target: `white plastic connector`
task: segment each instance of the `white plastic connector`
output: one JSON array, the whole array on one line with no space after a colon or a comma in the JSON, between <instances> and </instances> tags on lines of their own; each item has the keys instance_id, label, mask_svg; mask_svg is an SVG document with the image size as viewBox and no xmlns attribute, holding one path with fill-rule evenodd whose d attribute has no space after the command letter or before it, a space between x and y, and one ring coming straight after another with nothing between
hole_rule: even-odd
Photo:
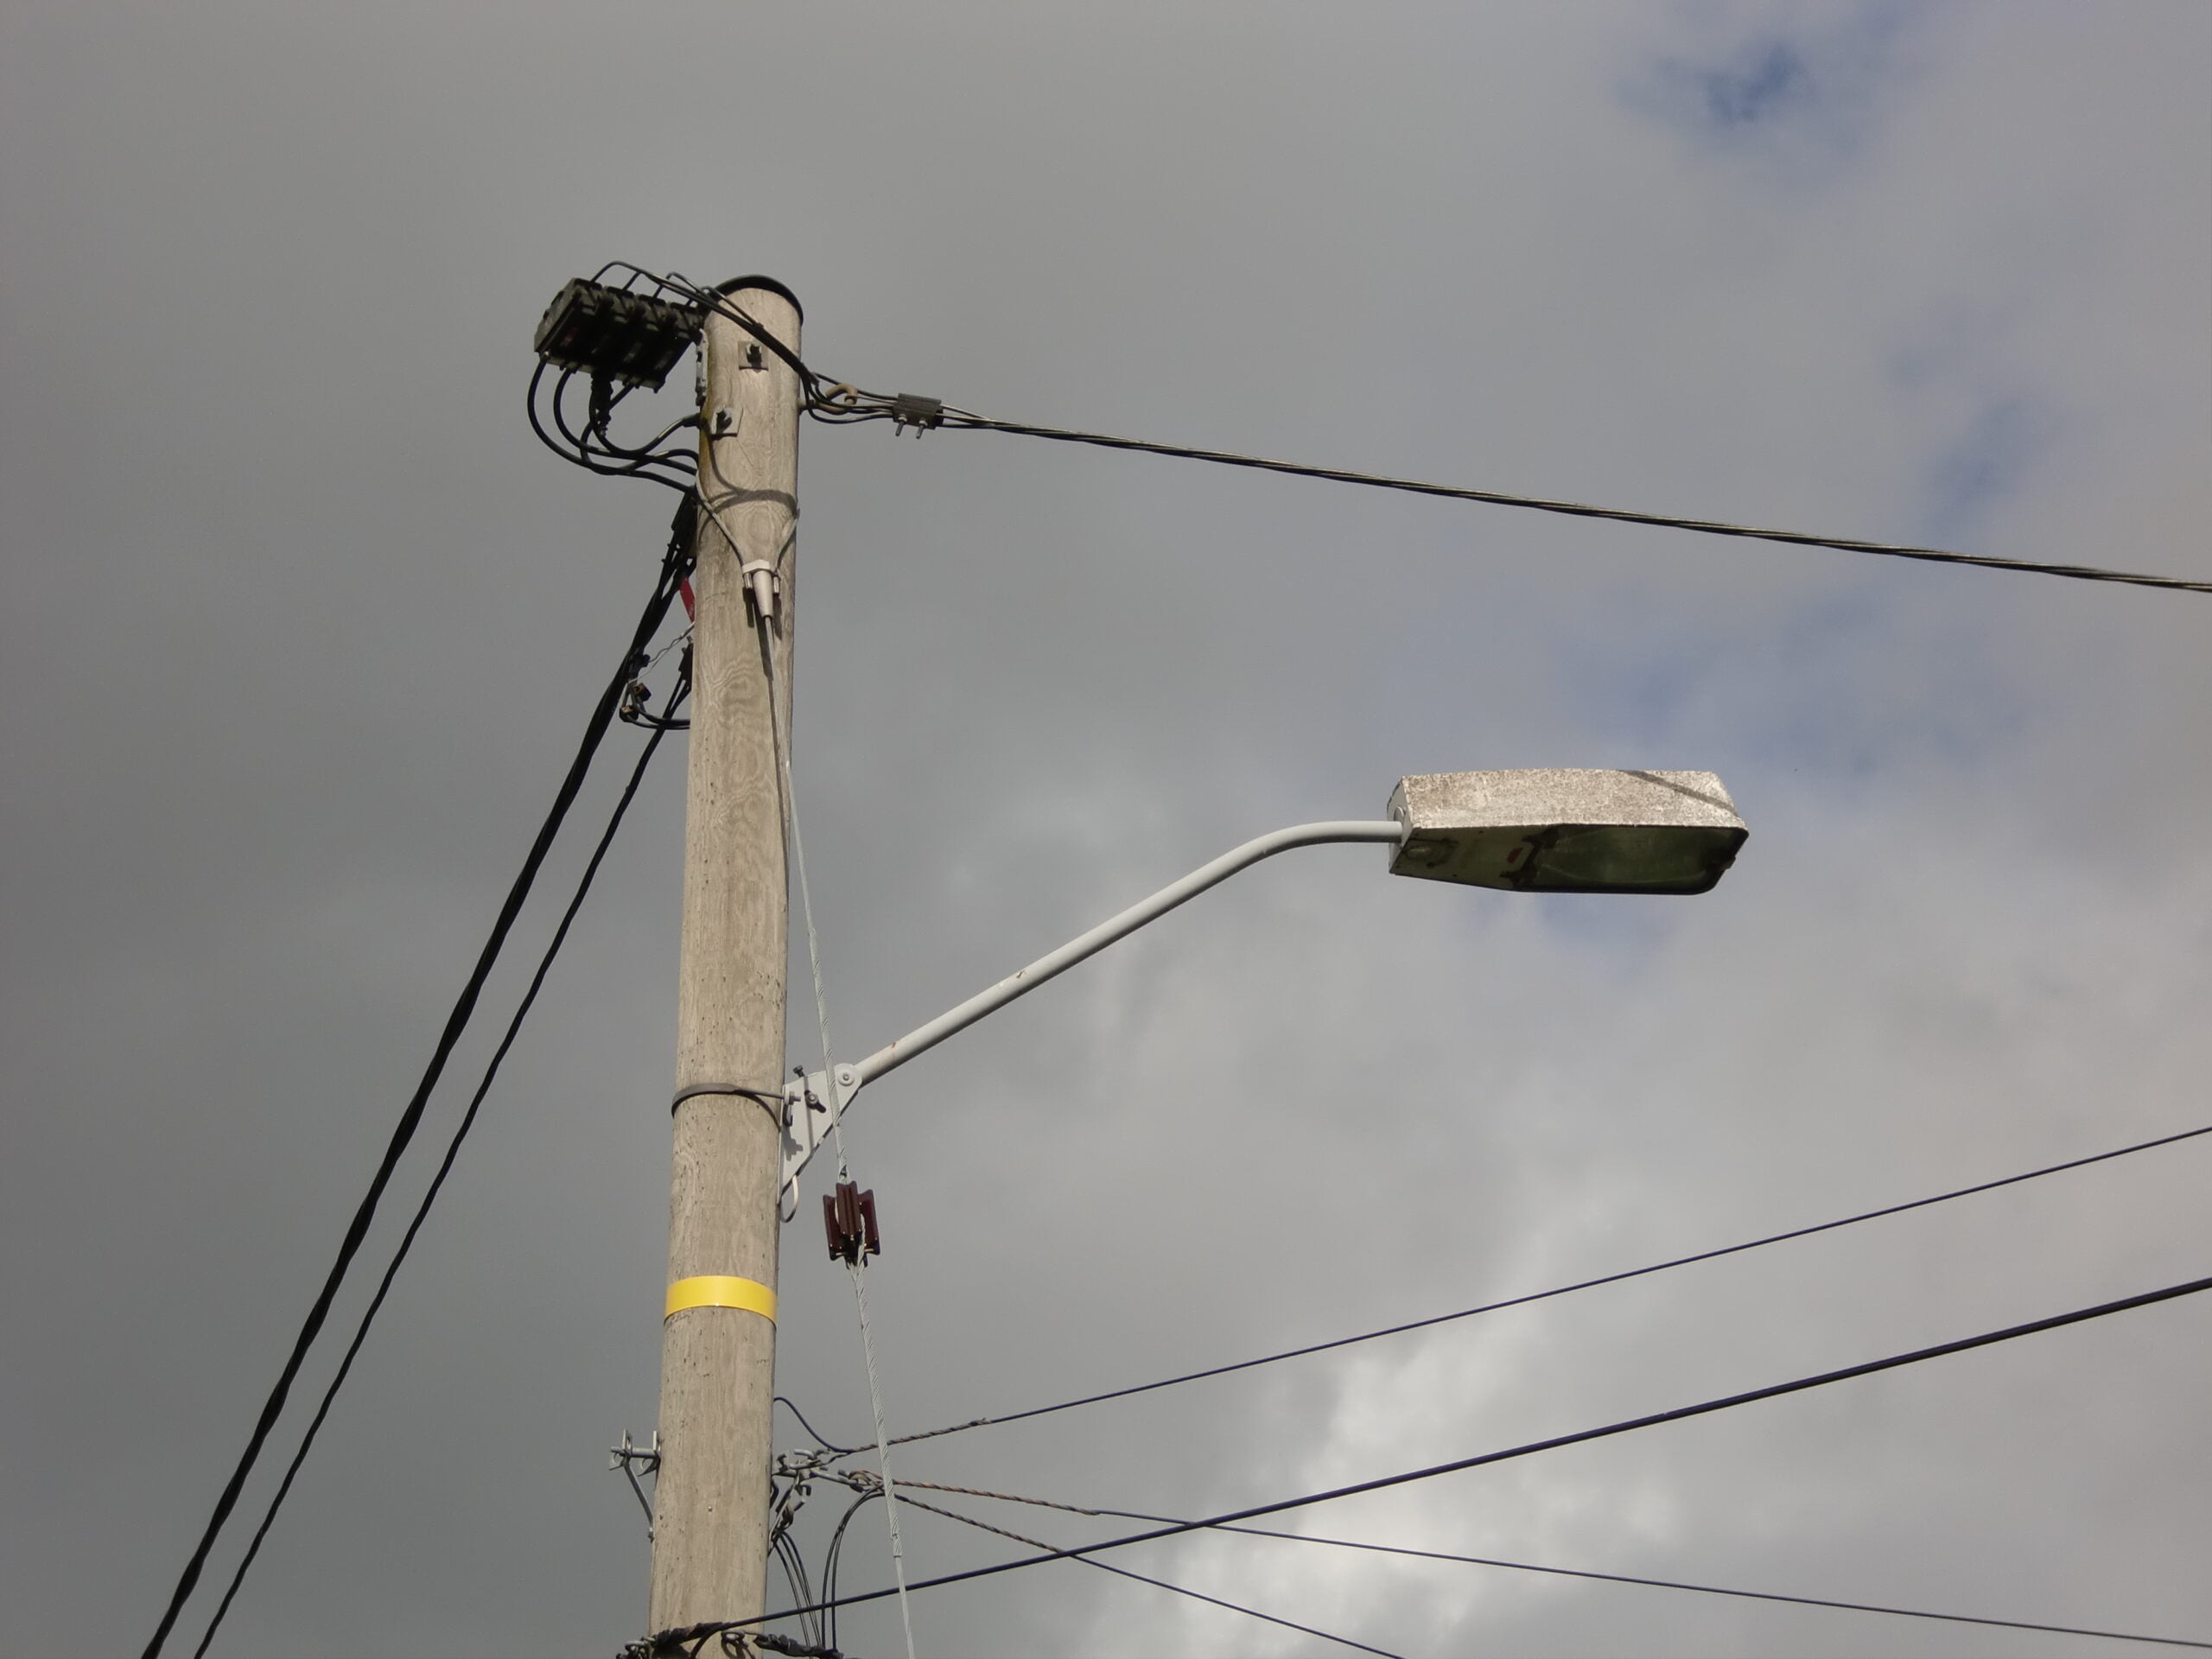
<instances>
[{"instance_id":1,"label":"white plastic connector","mask_svg":"<svg viewBox=\"0 0 2212 1659\"><path fill-rule=\"evenodd\" d=\"M740 574L748 583L748 595L756 616L762 620L772 620L776 613L776 595L780 583L774 564L769 561L753 560L741 564Z\"/></svg>"}]
</instances>

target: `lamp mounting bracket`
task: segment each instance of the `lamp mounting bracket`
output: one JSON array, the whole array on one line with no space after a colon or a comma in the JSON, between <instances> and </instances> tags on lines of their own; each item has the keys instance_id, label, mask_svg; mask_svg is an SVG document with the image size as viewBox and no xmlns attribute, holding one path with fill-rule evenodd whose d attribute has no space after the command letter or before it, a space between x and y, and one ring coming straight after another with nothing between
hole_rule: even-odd
<instances>
[{"instance_id":1,"label":"lamp mounting bracket","mask_svg":"<svg viewBox=\"0 0 2212 1659\"><path fill-rule=\"evenodd\" d=\"M817 1149L831 1137L833 1128L863 1084L860 1067L849 1063L834 1063L825 1071L799 1073L785 1085L782 1132L782 1162L779 1211L782 1221L790 1222L798 1211L798 1179Z\"/></svg>"}]
</instances>

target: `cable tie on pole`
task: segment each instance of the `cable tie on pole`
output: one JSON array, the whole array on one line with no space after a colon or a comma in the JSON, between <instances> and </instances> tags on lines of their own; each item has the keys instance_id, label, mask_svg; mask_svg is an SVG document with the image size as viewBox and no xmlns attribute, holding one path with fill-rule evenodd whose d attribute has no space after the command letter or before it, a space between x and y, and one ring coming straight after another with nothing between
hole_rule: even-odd
<instances>
[{"instance_id":1,"label":"cable tie on pole","mask_svg":"<svg viewBox=\"0 0 2212 1659\"><path fill-rule=\"evenodd\" d=\"M781 1089L761 1089L722 1083L703 1083L688 1086L677 1091L671 1102L671 1116L686 1100L701 1096L735 1096L751 1099L769 1111L780 1128L784 1121L785 1097Z\"/></svg>"}]
</instances>

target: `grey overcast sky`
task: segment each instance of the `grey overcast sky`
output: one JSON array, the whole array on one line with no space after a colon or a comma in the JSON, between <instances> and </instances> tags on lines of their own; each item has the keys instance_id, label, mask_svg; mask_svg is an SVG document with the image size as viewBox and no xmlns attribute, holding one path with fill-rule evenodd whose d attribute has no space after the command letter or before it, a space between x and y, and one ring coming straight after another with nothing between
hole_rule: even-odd
<instances>
[{"instance_id":1,"label":"grey overcast sky","mask_svg":"<svg viewBox=\"0 0 2212 1659\"><path fill-rule=\"evenodd\" d=\"M610 260L790 283L822 370L1002 415L1635 507L2212 577L2212 10L2191 0L1978 3L180 6L0 3L0 731L3 734L0 1651L136 1653L213 1503L626 632L666 531L666 496L562 466L524 423L531 327L558 284ZM1011 1410L1621 1268L2212 1122L2211 600L1593 524L994 436L805 429L798 779L838 1042L870 1048L1235 842L1290 821L1375 815L1402 772L1541 765L1714 768L1753 828L1736 870L1700 899L1528 899L1384 880L1372 848L1305 852L1244 877L878 1086L851 1122L889 1245L870 1282L893 1430ZM216 1651L224 1655L607 1655L643 1630L647 1540L605 1448L656 1410L683 786L669 746ZM1732 1586L2212 1639L2212 1300L2196 1300L1297 1516L1312 1533ZM2212 1137L1929 1211L1330 1356L932 1444L903 1473L1078 1503L1198 1515L1602 1423L2202 1275ZM1408 1655L2050 1655L2112 1646L1217 1536L1131 1551L1123 1565ZM917 1597L925 1653L1302 1655L1341 1649L1072 1564ZM865 1433L868 1401L842 1275L800 1234L785 1256L780 1383L832 1437ZM620 728L363 1260L390 1247L639 741ZM915 1514L906 1551L924 1576L1015 1548ZM975 1503L1014 1531L1072 1541L1119 1524ZM891 1654L897 1621L879 1604L847 1619L849 1651ZM888 1581L874 1518L854 1532L845 1586Z\"/></svg>"}]
</instances>

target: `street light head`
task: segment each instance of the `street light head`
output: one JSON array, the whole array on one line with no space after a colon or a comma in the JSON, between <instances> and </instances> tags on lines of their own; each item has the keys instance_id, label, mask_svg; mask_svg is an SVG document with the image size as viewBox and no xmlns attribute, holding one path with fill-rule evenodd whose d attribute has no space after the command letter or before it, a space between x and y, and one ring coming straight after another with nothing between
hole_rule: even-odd
<instances>
[{"instance_id":1,"label":"street light head","mask_svg":"<svg viewBox=\"0 0 2212 1659\"><path fill-rule=\"evenodd\" d=\"M1416 776L1402 779L1388 809L1406 830L1389 866L1395 874L1517 891L1562 893L1697 894L1710 890L1732 862L1748 832L1717 775L1707 772L1531 769Z\"/></svg>"}]
</instances>

